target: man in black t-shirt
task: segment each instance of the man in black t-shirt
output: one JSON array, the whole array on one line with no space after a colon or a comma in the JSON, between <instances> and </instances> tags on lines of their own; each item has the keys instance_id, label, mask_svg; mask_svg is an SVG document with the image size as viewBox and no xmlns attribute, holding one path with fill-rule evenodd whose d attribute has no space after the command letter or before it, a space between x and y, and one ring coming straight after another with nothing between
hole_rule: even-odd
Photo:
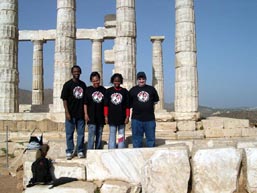
<instances>
[{"instance_id":1,"label":"man in black t-shirt","mask_svg":"<svg viewBox=\"0 0 257 193\"><path fill-rule=\"evenodd\" d=\"M154 110L154 105L159 101L159 97L157 92L155 88L152 86L146 84L146 76L144 72L138 72L137 75L137 85L130 89L129 93L130 99L130 106L132 109L132 119L131 123L132 129L132 135L133 147L135 148L142 147L143 145L143 137L145 133L146 139L146 146L149 147L154 147L155 145L155 130L156 126Z\"/></svg>"},{"instance_id":2,"label":"man in black t-shirt","mask_svg":"<svg viewBox=\"0 0 257 193\"><path fill-rule=\"evenodd\" d=\"M73 158L75 152L74 147L74 132L76 127L77 133L77 154L79 158L83 158L84 156L84 133L85 129L84 108L84 101L86 88L86 84L82 81L80 80L81 68L76 65L71 68L71 71L73 78L66 82L63 86L62 92L61 94L61 98L63 101L63 103L65 111L65 121L66 143L67 147L66 152L66 156L68 160L72 159L72 156Z\"/></svg>"}]
</instances>

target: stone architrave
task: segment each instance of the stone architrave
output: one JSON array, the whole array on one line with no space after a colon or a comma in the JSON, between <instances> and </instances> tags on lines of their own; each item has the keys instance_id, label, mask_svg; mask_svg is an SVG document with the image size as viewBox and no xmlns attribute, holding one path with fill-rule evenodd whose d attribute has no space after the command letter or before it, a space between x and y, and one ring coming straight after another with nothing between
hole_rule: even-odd
<instances>
[{"instance_id":1,"label":"stone architrave","mask_svg":"<svg viewBox=\"0 0 257 193\"><path fill-rule=\"evenodd\" d=\"M50 110L53 112L64 112L63 104L60 98L63 84L71 78L71 67L76 64L76 45L75 47L76 39L76 17L75 19L76 11L76 5L75 0L57 0L57 26L56 30L55 49L55 55L54 74L53 97L53 108Z\"/></svg>"},{"instance_id":2,"label":"stone architrave","mask_svg":"<svg viewBox=\"0 0 257 193\"><path fill-rule=\"evenodd\" d=\"M229 193L236 192L238 187L238 183L240 166L242 158L242 152L234 147L223 147L225 148L204 149L200 149L196 151L192 157L192 165L193 187L193 192L196 193L210 192L213 193Z\"/></svg>"},{"instance_id":3,"label":"stone architrave","mask_svg":"<svg viewBox=\"0 0 257 193\"><path fill-rule=\"evenodd\" d=\"M18 105L18 82L19 82L17 61L18 45L18 0L1 0L0 3L0 54L0 85L1 89L0 98L0 112L7 113L19 112Z\"/></svg>"},{"instance_id":4,"label":"stone architrave","mask_svg":"<svg viewBox=\"0 0 257 193\"><path fill-rule=\"evenodd\" d=\"M164 108L164 87L163 68L163 58L162 47L162 43L164 39L164 36L153 36L152 35L151 40L153 44L152 55L153 76L152 74L153 79L152 80L152 84L156 89L158 93L160 100L155 106L155 110L163 110Z\"/></svg>"},{"instance_id":5,"label":"stone architrave","mask_svg":"<svg viewBox=\"0 0 257 193\"><path fill-rule=\"evenodd\" d=\"M114 50L115 54L114 73L121 73L124 79L123 82L123 86L128 89L135 85L135 81L136 77L135 78L136 64L136 27L135 4L135 0L116 0L116 36Z\"/></svg>"},{"instance_id":6,"label":"stone architrave","mask_svg":"<svg viewBox=\"0 0 257 193\"><path fill-rule=\"evenodd\" d=\"M194 14L194 0L176 0L175 3L176 16L175 51L175 59L176 57L175 66L175 98L174 102L175 114L175 120L195 120L199 119L198 104L198 81L197 68L196 51L197 53L196 44L195 19Z\"/></svg>"},{"instance_id":7,"label":"stone architrave","mask_svg":"<svg viewBox=\"0 0 257 193\"><path fill-rule=\"evenodd\" d=\"M102 56L102 45L103 39L92 39L92 72L95 71L99 73L101 77L101 85L103 85L103 73Z\"/></svg>"},{"instance_id":8,"label":"stone architrave","mask_svg":"<svg viewBox=\"0 0 257 193\"><path fill-rule=\"evenodd\" d=\"M32 41L34 46L33 49L33 71L32 94L32 105L41 105L43 104L44 96L44 87L43 76L44 72L43 67L43 43L45 43L45 41L43 40L34 40Z\"/></svg>"},{"instance_id":9,"label":"stone architrave","mask_svg":"<svg viewBox=\"0 0 257 193\"><path fill-rule=\"evenodd\" d=\"M246 184L247 192L252 193L253 193L257 192L257 148L255 147L253 148L245 148L244 151L245 151L246 163L245 163L246 165L244 166L246 171Z\"/></svg>"}]
</instances>

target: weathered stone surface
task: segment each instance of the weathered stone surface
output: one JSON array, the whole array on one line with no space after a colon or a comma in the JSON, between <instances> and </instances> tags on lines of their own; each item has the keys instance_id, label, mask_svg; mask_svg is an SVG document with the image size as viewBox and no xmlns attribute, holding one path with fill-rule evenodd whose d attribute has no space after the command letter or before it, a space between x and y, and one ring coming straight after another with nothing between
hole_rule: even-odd
<instances>
[{"instance_id":1,"label":"weathered stone surface","mask_svg":"<svg viewBox=\"0 0 257 193\"><path fill-rule=\"evenodd\" d=\"M96 185L92 183L88 182L76 181L72 182L71 182L56 186L51 189L47 188L49 187L45 185L39 185L28 188L23 192L26 193L95 193L97 189Z\"/></svg>"},{"instance_id":2,"label":"weathered stone surface","mask_svg":"<svg viewBox=\"0 0 257 193\"><path fill-rule=\"evenodd\" d=\"M139 185L133 185L125 182L119 181L105 181L100 190L101 192L102 193L140 193L141 189Z\"/></svg>"},{"instance_id":3,"label":"weathered stone surface","mask_svg":"<svg viewBox=\"0 0 257 193\"><path fill-rule=\"evenodd\" d=\"M250 193L256 193L257 191L257 148L245 148L244 151L245 151L246 161L246 183L247 191Z\"/></svg>"},{"instance_id":4,"label":"weathered stone surface","mask_svg":"<svg viewBox=\"0 0 257 193\"><path fill-rule=\"evenodd\" d=\"M223 126L223 121L219 119L215 120L217 119L210 120L206 119L208 120L203 120L201 121L204 129L206 130L207 129L223 129L224 125Z\"/></svg>"},{"instance_id":5,"label":"weathered stone surface","mask_svg":"<svg viewBox=\"0 0 257 193\"><path fill-rule=\"evenodd\" d=\"M239 169L242 157L241 153L238 149L232 148L208 149L203 149L196 151L192 158L192 163L193 185L193 191L196 193L210 192L215 193L229 193L236 192L237 188Z\"/></svg>"},{"instance_id":6,"label":"weathered stone surface","mask_svg":"<svg viewBox=\"0 0 257 193\"><path fill-rule=\"evenodd\" d=\"M179 131L194 131L196 128L196 122L194 121L177 121L177 127Z\"/></svg>"},{"instance_id":7,"label":"weathered stone surface","mask_svg":"<svg viewBox=\"0 0 257 193\"><path fill-rule=\"evenodd\" d=\"M204 131L202 130L199 130L195 131L178 131L177 134L177 139L203 139L204 137Z\"/></svg>"},{"instance_id":8,"label":"weathered stone surface","mask_svg":"<svg viewBox=\"0 0 257 193\"><path fill-rule=\"evenodd\" d=\"M141 183L141 170L147 160L154 154L158 154L158 152L168 151L172 151L171 148L135 148L133 149L126 149L104 150L88 150L87 153L86 167L87 169L87 180L93 181L94 180L114 180L116 179L128 182L137 183Z\"/></svg>"},{"instance_id":9,"label":"weathered stone surface","mask_svg":"<svg viewBox=\"0 0 257 193\"><path fill-rule=\"evenodd\" d=\"M167 193L187 193L188 187L188 183L190 175L190 166L188 154L186 147L185 149L170 150L168 151L165 150L157 152L147 161L142 169L142 186L143 192L148 193L158 192Z\"/></svg>"}]
</instances>

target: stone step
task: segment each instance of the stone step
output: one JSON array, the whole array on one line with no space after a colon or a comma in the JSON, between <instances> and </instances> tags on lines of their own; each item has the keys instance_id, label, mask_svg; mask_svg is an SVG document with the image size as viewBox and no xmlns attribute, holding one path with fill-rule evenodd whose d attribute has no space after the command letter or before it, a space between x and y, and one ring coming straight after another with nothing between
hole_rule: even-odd
<instances>
[{"instance_id":1,"label":"stone step","mask_svg":"<svg viewBox=\"0 0 257 193\"><path fill-rule=\"evenodd\" d=\"M69 178L63 178L56 182L53 186L45 185L38 185L28 188L23 192L26 193L93 193L97 191L97 187L94 183L83 181L76 181L68 182L69 180Z\"/></svg>"}]
</instances>

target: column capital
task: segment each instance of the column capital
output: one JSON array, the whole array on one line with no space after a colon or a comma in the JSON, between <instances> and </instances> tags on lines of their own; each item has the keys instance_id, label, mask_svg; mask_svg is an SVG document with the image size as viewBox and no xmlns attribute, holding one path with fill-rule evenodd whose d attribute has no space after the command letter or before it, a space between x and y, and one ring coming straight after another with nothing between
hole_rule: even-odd
<instances>
[{"instance_id":1,"label":"column capital","mask_svg":"<svg viewBox=\"0 0 257 193\"><path fill-rule=\"evenodd\" d=\"M93 42L103 42L105 40L102 38L95 38L90 40Z\"/></svg>"},{"instance_id":2,"label":"column capital","mask_svg":"<svg viewBox=\"0 0 257 193\"><path fill-rule=\"evenodd\" d=\"M43 44L47 42L46 40L42 39L33 39L30 41L34 43L32 44Z\"/></svg>"},{"instance_id":3,"label":"column capital","mask_svg":"<svg viewBox=\"0 0 257 193\"><path fill-rule=\"evenodd\" d=\"M161 41L162 42L165 38L165 36L151 36L150 39L152 42L157 41Z\"/></svg>"}]
</instances>

